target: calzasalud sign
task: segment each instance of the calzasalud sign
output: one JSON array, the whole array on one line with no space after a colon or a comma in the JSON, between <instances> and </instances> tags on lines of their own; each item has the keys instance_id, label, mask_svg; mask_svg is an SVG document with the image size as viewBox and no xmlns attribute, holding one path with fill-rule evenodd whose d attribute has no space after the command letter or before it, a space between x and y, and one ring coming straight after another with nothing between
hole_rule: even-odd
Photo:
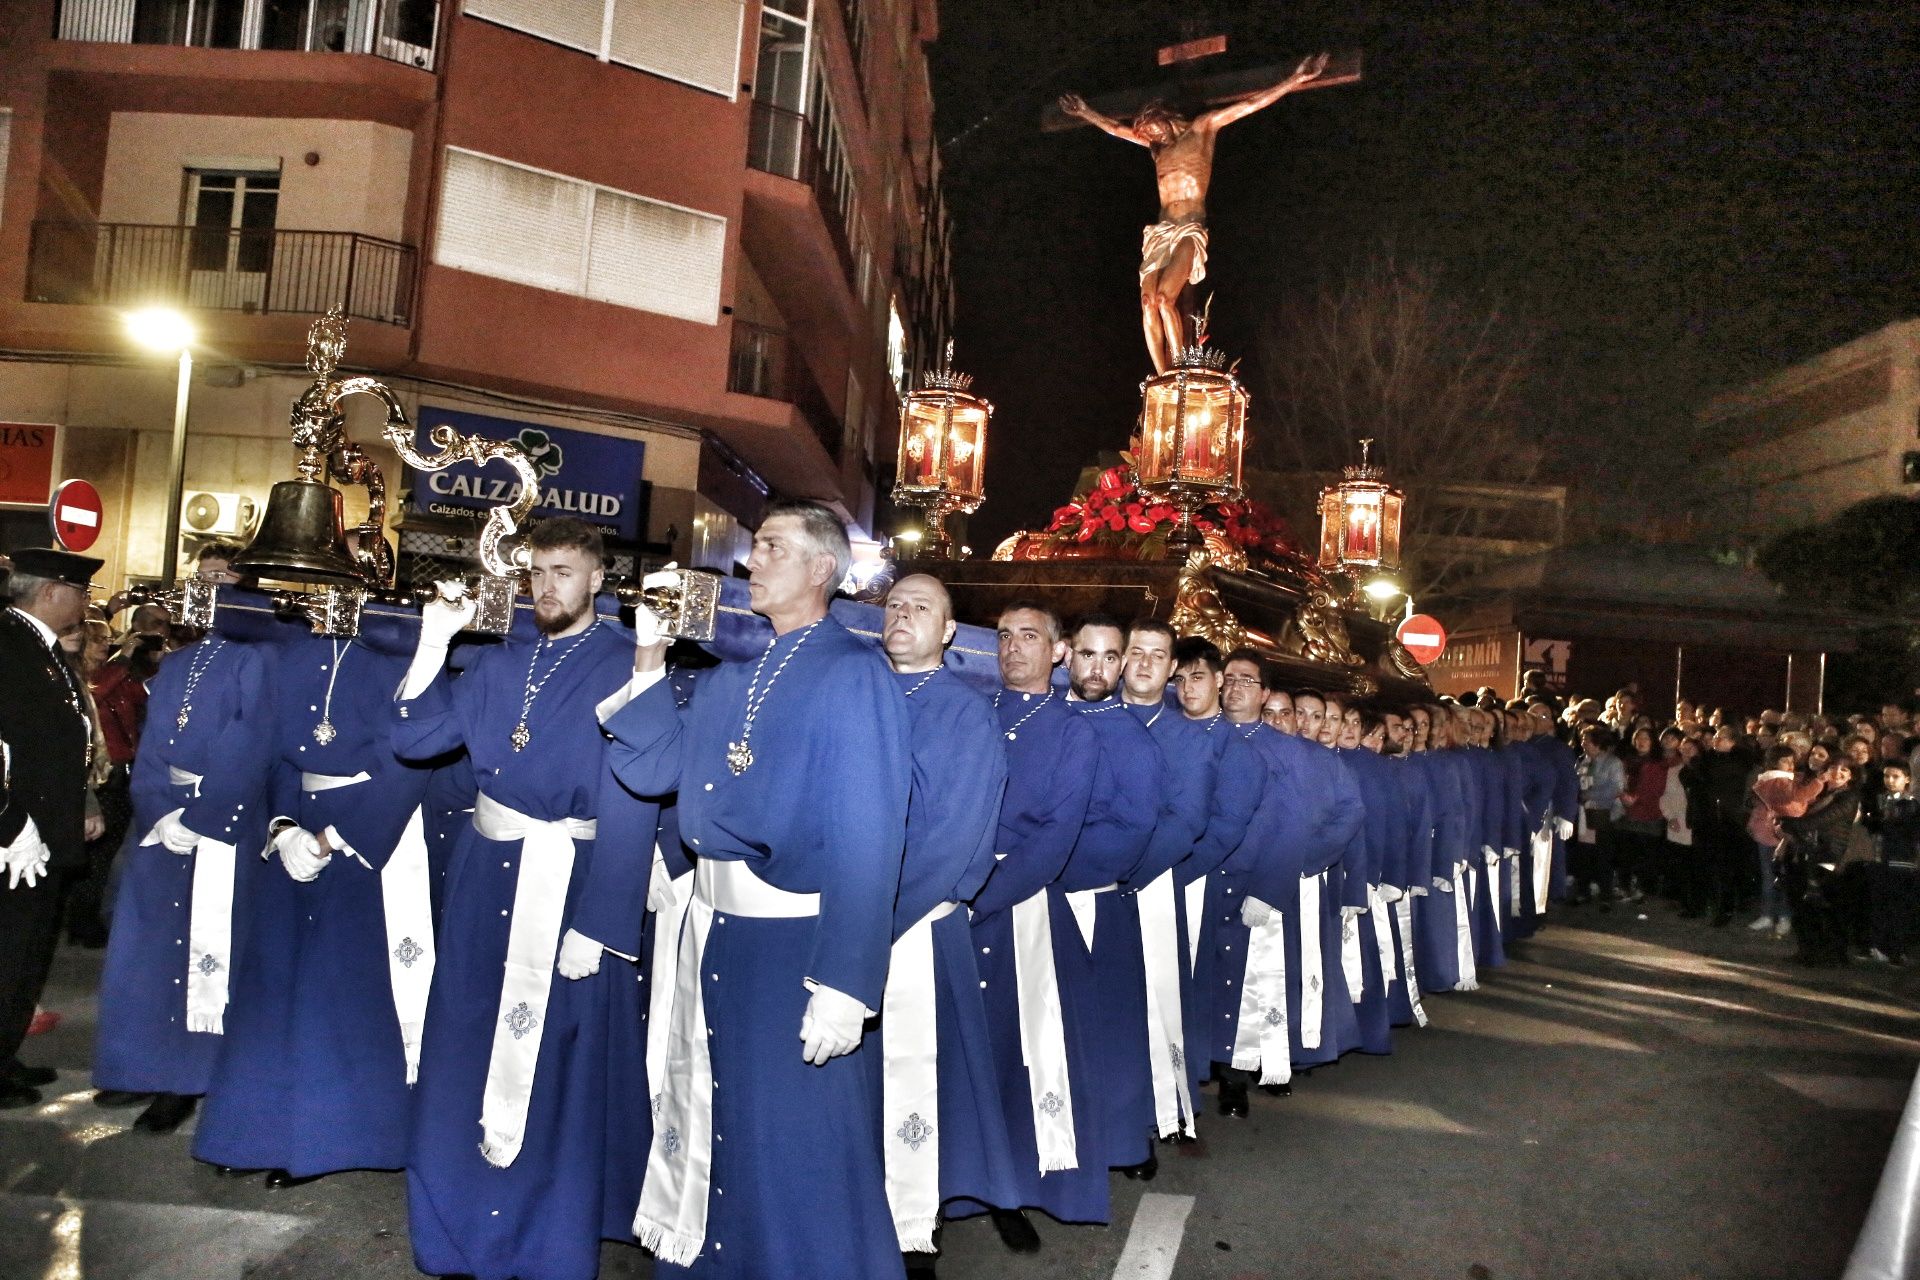
<instances>
[{"instance_id":1,"label":"calzasalud sign","mask_svg":"<svg viewBox=\"0 0 1920 1280\"><path fill-rule=\"evenodd\" d=\"M532 512L539 517L572 515L626 540L639 541L641 534L644 442L428 406L421 407L416 428L416 446L429 455L439 452L429 439L433 428L444 423L464 435L514 443L524 450L538 472L540 491ZM482 467L464 461L435 472L420 472L414 478L413 505L416 510L441 515L463 515L515 500L521 487L516 473L501 462Z\"/></svg>"}]
</instances>

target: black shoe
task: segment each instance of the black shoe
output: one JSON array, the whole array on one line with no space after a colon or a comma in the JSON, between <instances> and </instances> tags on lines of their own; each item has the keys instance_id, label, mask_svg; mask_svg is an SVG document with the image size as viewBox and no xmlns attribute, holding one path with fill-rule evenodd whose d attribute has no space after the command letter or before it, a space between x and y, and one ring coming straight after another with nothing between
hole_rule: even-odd
<instances>
[{"instance_id":1,"label":"black shoe","mask_svg":"<svg viewBox=\"0 0 1920 1280\"><path fill-rule=\"evenodd\" d=\"M1264 1084L1260 1086L1263 1092L1273 1097L1290 1097L1292 1092L1290 1083L1280 1083L1276 1084Z\"/></svg>"},{"instance_id":2,"label":"black shoe","mask_svg":"<svg viewBox=\"0 0 1920 1280\"><path fill-rule=\"evenodd\" d=\"M8 1081L0 1083L0 1111L18 1109L39 1104L42 1100L42 1096L38 1090L29 1086Z\"/></svg>"},{"instance_id":3,"label":"black shoe","mask_svg":"<svg viewBox=\"0 0 1920 1280\"><path fill-rule=\"evenodd\" d=\"M91 924L74 926L68 930L68 940L70 944L84 949L95 950L104 949L107 943L107 928L103 925L96 922Z\"/></svg>"},{"instance_id":4,"label":"black shoe","mask_svg":"<svg viewBox=\"0 0 1920 1280\"><path fill-rule=\"evenodd\" d=\"M161 1092L155 1095L154 1099L133 1123L134 1128L157 1134L164 1134L173 1132L192 1115L196 1107L196 1097Z\"/></svg>"},{"instance_id":5,"label":"black shoe","mask_svg":"<svg viewBox=\"0 0 1920 1280\"><path fill-rule=\"evenodd\" d=\"M278 1190L303 1186L319 1180L324 1174L309 1175L300 1177L293 1176L286 1169L275 1169L268 1172L264 1184L269 1190Z\"/></svg>"},{"instance_id":6,"label":"black shoe","mask_svg":"<svg viewBox=\"0 0 1920 1280\"><path fill-rule=\"evenodd\" d=\"M1117 1171L1130 1179L1141 1181L1152 1181L1157 1174L1158 1164L1157 1154L1150 1154L1147 1160L1138 1164L1119 1167Z\"/></svg>"},{"instance_id":7,"label":"black shoe","mask_svg":"<svg viewBox=\"0 0 1920 1280\"><path fill-rule=\"evenodd\" d=\"M1007 1248L1014 1253L1037 1253L1041 1246L1040 1237L1022 1210L993 1209L990 1215L996 1230Z\"/></svg>"},{"instance_id":8,"label":"black shoe","mask_svg":"<svg viewBox=\"0 0 1920 1280\"><path fill-rule=\"evenodd\" d=\"M937 1253L915 1252L903 1252L902 1257L906 1274L911 1277L934 1277L936 1273Z\"/></svg>"},{"instance_id":9,"label":"black shoe","mask_svg":"<svg viewBox=\"0 0 1920 1280\"><path fill-rule=\"evenodd\" d=\"M214 1164L212 1168L215 1176L222 1179L234 1180L246 1178L262 1172L260 1168L243 1168Z\"/></svg>"},{"instance_id":10,"label":"black shoe","mask_svg":"<svg viewBox=\"0 0 1920 1280\"><path fill-rule=\"evenodd\" d=\"M6 1083L34 1088L51 1085L56 1082L58 1074L55 1069L46 1067L29 1067L16 1062L11 1070L6 1073Z\"/></svg>"},{"instance_id":11,"label":"black shoe","mask_svg":"<svg viewBox=\"0 0 1920 1280\"><path fill-rule=\"evenodd\" d=\"M98 1090L92 1100L95 1105L104 1108L118 1108L130 1106L146 1101L155 1096L151 1093L117 1090Z\"/></svg>"},{"instance_id":12,"label":"black shoe","mask_svg":"<svg viewBox=\"0 0 1920 1280\"><path fill-rule=\"evenodd\" d=\"M1230 1117L1247 1118L1251 1115L1247 1087L1244 1082L1236 1081L1222 1080L1220 1086L1220 1096L1217 1109L1219 1115Z\"/></svg>"}]
</instances>

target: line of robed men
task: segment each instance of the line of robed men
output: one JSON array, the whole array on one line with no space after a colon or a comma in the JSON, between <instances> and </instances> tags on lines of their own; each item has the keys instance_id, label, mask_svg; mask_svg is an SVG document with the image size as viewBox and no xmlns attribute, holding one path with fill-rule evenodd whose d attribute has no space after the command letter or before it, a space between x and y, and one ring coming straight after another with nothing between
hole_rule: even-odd
<instances>
[{"instance_id":1,"label":"line of robed men","mask_svg":"<svg viewBox=\"0 0 1920 1280\"><path fill-rule=\"evenodd\" d=\"M1010 1248L1038 1249L1029 1208L1069 1223L1107 1222L1109 1170L1151 1178L1157 1141L1194 1135L1200 1084L1216 1080L1221 1115L1247 1116L1250 1083L1283 1092L1294 1069L1390 1048L1392 1028L1425 1021L1421 993L1470 989L1556 897L1576 794L1571 753L1524 715L1425 705L1390 714L1279 688L1258 655L1175 638L1164 625L1085 617L1070 632L1040 603L1009 606L998 620L999 691L984 696L941 660L956 631L945 589L919 574L893 586L878 646L848 631L828 609L849 557L844 530L825 507L777 506L754 539L748 594L772 635L758 660L667 671L659 623L642 609L631 632L593 614L603 552L591 527L555 519L532 532L535 633L483 649L452 676L447 651L468 612L429 605L414 650L308 636L268 646L213 636L162 666L132 783L141 842L128 857L101 994L96 1084L111 1094L205 1101L192 1150L228 1176L266 1169L277 1187L352 1168L407 1169L414 1260L428 1274L590 1280L604 1239L644 1242L663 1271L862 1277L930 1270L940 1222L987 1212Z\"/></svg>"}]
</instances>

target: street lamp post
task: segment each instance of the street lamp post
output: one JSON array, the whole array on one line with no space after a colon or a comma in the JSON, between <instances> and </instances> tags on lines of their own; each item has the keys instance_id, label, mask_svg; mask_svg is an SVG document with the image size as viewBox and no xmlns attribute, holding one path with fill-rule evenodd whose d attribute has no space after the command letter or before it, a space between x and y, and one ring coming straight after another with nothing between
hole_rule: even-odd
<instances>
[{"instance_id":1,"label":"street lamp post","mask_svg":"<svg viewBox=\"0 0 1920 1280\"><path fill-rule=\"evenodd\" d=\"M178 372L172 432L168 498L162 548L162 587L169 590L176 585L186 451L186 435L192 372L192 347L196 334L190 321L181 312L154 306L130 313L126 318L129 334L139 345L157 352L177 352Z\"/></svg>"}]
</instances>

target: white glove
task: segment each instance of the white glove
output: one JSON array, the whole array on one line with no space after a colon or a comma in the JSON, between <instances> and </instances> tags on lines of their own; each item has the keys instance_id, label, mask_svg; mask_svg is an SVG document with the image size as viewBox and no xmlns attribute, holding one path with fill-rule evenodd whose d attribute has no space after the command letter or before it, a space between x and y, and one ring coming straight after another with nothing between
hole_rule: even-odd
<instances>
[{"instance_id":1,"label":"white glove","mask_svg":"<svg viewBox=\"0 0 1920 1280\"><path fill-rule=\"evenodd\" d=\"M637 647L650 648L668 639L663 620L643 604L636 604L634 625ZM679 584L681 575L672 561L664 569L647 574L642 578L640 586L642 592L664 587L674 587Z\"/></svg>"},{"instance_id":2,"label":"white glove","mask_svg":"<svg viewBox=\"0 0 1920 1280\"><path fill-rule=\"evenodd\" d=\"M1575 826L1572 821L1563 818L1557 820L1557 828L1560 838L1564 841L1572 839L1575 833Z\"/></svg>"},{"instance_id":3,"label":"white glove","mask_svg":"<svg viewBox=\"0 0 1920 1280\"><path fill-rule=\"evenodd\" d=\"M665 911L672 905L673 879L667 868L665 859L656 846L652 863L647 901L647 910L657 913Z\"/></svg>"},{"instance_id":4,"label":"white glove","mask_svg":"<svg viewBox=\"0 0 1920 1280\"><path fill-rule=\"evenodd\" d=\"M861 1041L866 1013L861 1002L834 989L822 986L813 992L802 1020L800 1036L803 1042L803 1057L810 1065L823 1066L830 1059L853 1051Z\"/></svg>"},{"instance_id":5,"label":"white glove","mask_svg":"<svg viewBox=\"0 0 1920 1280\"><path fill-rule=\"evenodd\" d=\"M52 851L40 835L32 818L28 817L20 833L4 852L4 861L8 874L8 890L15 889L23 883L29 888L36 887L40 877L46 873Z\"/></svg>"},{"instance_id":6,"label":"white glove","mask_svg":"<svg viewBox=\"0 0 1920 1280\"><path fill-rule=\"evenodd\" d=\"M273 837L272 846L279 856L289 876L297 883L309 883L315 879L331 860L332 851L322 848L318 836L299 827L286 827Z\"/></svg>"},{"instance_id":7,"label":"white glove","mask_svg":"<svg viewBox=\"0 0 1920 1280\"><path fill-rule=\"evenodd\" d=\"M1249 929L1261 927L1270 921L1274 914L1274 907L1254 897L1248 896L1243 898L1241 909L1241 921Z\"/></svg>"},{"instance_id":8,"label":"white glove","mask_svg":"<svg viewBox=\"0 0 1920 1280\"><path fill-rule=\"evenodd\" d=\"M451 602L443 596L437 596L422 608L419 646L446 649L454 636L471 624L477 610L477 601L470 595Z\"/></svg>"},{"instance_id":9,"label":"white glove","mask_svg":"<svg viewBox=\"0 0 1920 1280\"><path fill-rule=\"evenodd\" d=\"M185 826L180 817L180 811L174 811L163 816L156 825L161 842L170 852L183 856L193 853L200 839L199 835Z\"/></svg>"},{"instance_id":10,"label":"white glove","mask_svg":"<svg viewBox=\"0 0 1920 1280\"><path fill-rule=\"evenodd\" d=\"M602 944L570 928L562 938L556 965L557 972L562 976L571 980L576 980L598 973L604 949Z\"/></svg>"}]
</instances>

